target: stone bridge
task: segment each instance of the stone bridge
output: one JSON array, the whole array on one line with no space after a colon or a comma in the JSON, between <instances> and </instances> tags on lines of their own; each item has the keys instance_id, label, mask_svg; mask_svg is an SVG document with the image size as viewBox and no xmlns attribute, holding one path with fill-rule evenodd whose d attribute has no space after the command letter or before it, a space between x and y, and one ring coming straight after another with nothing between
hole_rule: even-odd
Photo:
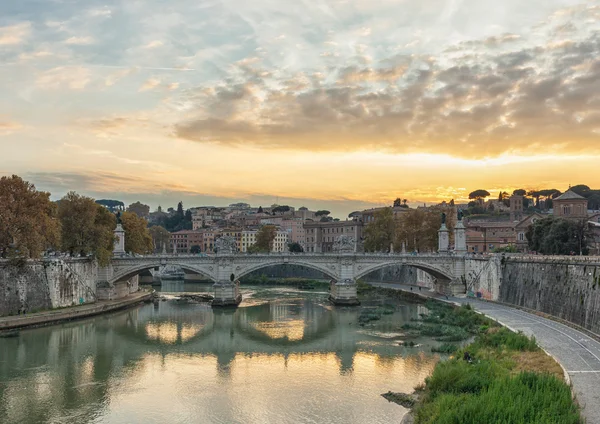
<instances>
[{"instance_id":1,"label":"stone bridge","mask_svg":"<svg viewBox=\"0 0 600 424\"><path fill-rule=\"evenodd\" d=\"M214 282L215 306L226 305L237 305L241 300L239 289L239 279L252 272L265 267L288 264L302 266L316 270L331 278L331 299L334 303L350 305L357 304L356 280L376 270L393 265L405 265L421 269L433 276L438 291L464 293L465 259L464 255L456 255L448 252L433 254L386 254L330 253L294 253L246 254L227 252L222 254L206 255L160 255L133 257L127 256L115 256L109 265L98 270L98 285L111 285L126 280L145 271L167 265L177 266L187 271L203 275Z\"/></svg>"}]
</instances>

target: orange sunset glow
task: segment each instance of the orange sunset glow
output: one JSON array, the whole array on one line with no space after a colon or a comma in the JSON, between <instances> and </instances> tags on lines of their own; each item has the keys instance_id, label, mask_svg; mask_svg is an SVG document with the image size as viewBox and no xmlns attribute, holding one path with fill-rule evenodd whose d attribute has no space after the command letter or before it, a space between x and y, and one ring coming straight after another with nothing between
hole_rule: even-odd
<instances>
[{"instance_id":1,"label":"orange sunset glow","mask_svg":"<svg viewBox=\"0 0 600 424\"><path fill-rule=\"evenodd\" d=\"M181 199L185 205L226 205L240 200L254 205L286 204L328 209L340 218L357 209L390 204L397 197L405 198L413 205L449 200L466 201L469 192L481 188L493 193L517 189L556 188L563 191L572 183L600 187L597 165L600 154L600 2L596 1L548 0L494 2L490 0L358 1L293 2L224 0L210 1L89 2L4 2L0 7L0 175L19 174L58 199L70 190L98 198L119 198L127 204L139 200L154 208L173 206Z\"/></svg>"}]
</instances>

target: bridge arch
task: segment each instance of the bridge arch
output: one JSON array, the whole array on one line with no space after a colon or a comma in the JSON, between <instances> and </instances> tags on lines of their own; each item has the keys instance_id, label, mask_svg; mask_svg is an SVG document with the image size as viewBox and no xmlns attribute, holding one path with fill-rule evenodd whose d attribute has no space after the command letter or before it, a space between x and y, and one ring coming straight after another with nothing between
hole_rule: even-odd
<instances>
[{"instance_id":1,"label":"bridge arch","mask_svg":"<svg viewBox=\"0 0 600 424\"><path fill-rule=\"evenodd\" d=\"M439 280L444 280L451 281L454 277L451 272L440 267L427 263L416 261L399 261L388 261L370 266L357 272L355 278L357 279L361 278L370 273L387 267L400 265L412 267L423 270Z\"/></svg>"},{"instance_id":2,"label":"bridge arch","mask_svg":"<svg viewBox=\"0 0 600 424\"><path fill-rule=\"evenodd\" d=\"M139 274L144 271L163 266L166 263L162 263L158 258L156 261L133 265L116 270L112 278L108 280L109 283L113 283L127 279ZM214 276L208 271L200 267L188 264L184 262L174 262L170 261L165 265L171 265L179 267L184 270L200 274L215 282L217 281L216 277Z\"/></svg>"},{"instance_id":3,"label":"bridge arch","mask_svg":"<svg viewBox=\"0 0 600 424\"><path fill-rule=\"evenodd\" d=\"M278 260L265 261L261 263L253 264L244 268L238 272L234 273L236 278L240 279L249 274L255 271L272 266L285 265L293 265L300 266L318 271L332 279L337 280L339 279L337 268L337 265L332 268L330 264L329 268L326 264L316 263L304 260L291 258L286 258L286 261Z\"/></svg>"}]
</instances>

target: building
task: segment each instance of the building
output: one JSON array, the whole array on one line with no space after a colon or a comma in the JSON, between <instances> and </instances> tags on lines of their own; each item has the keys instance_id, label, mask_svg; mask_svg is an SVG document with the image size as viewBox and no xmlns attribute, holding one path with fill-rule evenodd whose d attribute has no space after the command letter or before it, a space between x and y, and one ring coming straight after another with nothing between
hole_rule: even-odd
<instances>
[{"instance_id":1,"label":"building","mask_svg":"<svg viewBox=\"0 0 600 424\"><path fill-rule=\"evenodd\" d=\"M524 196L518 195L513 195L509 198L510 206L510 221L520 221L523 219L524 209Z\"/></svg>"},{"instance_id":2,"label":"building","mask_svg":"<svg viewBox=\"0 0 600 424\"><path fill-rule=\"evenodd\" d=\"M228 236L232 238L236 241L237 251L243 251L241 250L242 244L242 230L240 229L224 229L220 232L220 236Z\"/></svg>"},{"instance_id":3,"label":"building","mask_svg":"<svg viewBox=\"0 0 600 424\"><path fill-rule=\"evenodd\" d=\"M504 248L512 245L516 247L518 251L526 251L528 248L528 241L526 235L528 227L544 216L538 214L534 214L525 217L519 221L480 221L476 220L467 222L465 233L468 253L477 253L492 252L498 248Z\"/></svg>"},{"instance_id":4,"label":"building","mask_svg":"<svg viewBox=\"0 0 600 424\"><path fill-rule=\"evenodd\" d=\"M338 221L320 222L308 221L304 223L304 227L306 240L306 252L333 252L333 244L339 235L345 235L353 237L355 241L355 252L359 251L362 239L363 222L357 219L356 220Z\"/></svg>"},{"instance_id":5,"label":"building","mask_svg":"<svg viewBox=\"0 0 600 424\"><path fill-rule=\"evenodd\" d=\"M294 213L294 217L299 218L300 218L302 222L304 222L308 220L316 220L316 213L317 212L308 210L309 209L305 207L301 207L296 211Z\"/></svg>"},{"instance_id":6,"label":"building","mask_svg":"<svg viewBox=\"0 0 600 424\"><path fill-rule=\"evenodd\" d=\"M374 221L377 213L387 208L388 207L382 207L378 208L374 208L352 213L352 217L358 217L363 220L364 225ZM407 207L396 207L391 207L395 219L399 218L403 214L413 210Z\"/></svg>"},{"instance_id":7,"label":"building","mask_svg":"<svg viewBox=\"0 0 600 424\"><path fill-rule=\"evenodd\" d=\"M202 251L203 237L203 233L198 231L188 230L182 230L180 231L171 233L170 237L170 241L171 251L174 253L190 253L192 246L199 246Z\"/></svg>"},{"instance_id":8,"label":"building","mask_svg":"<svg viewBox=\"0 0 600 424\"><path fill-rule=\"evenodd\" d=\"M513 222L509 221L468 221L465 232L468 252L476 253L491 252L495 249L509 246L510 245L516 245L515 226Z\"/></svg>"},{"instance_id":9,"label":"building","mask_svg":"<svg viewBox=\"0 0 600 424\"><path fill-rule=\"evenodd\" d=\"M298 218L271 217L261 219L260 223L263 225L274 225L279 227L283 231L288 232L288 243L292 243L294 242L299 243L304 250L306 246L306 237L302 219Z\"/></svg>"},{"instance_id":10,"label":"building","mask_svg":"<svg viewBox=\"0 0 600 424\"><path fill-rule=\"evenodd\" d=\"M288 233L285 231L277 230L271 251L272 252L284 252L288 251ZM256 243L256 237L259 230L244 230L240 232L241 234L241 252L248 252L248 249Z\"/></svg>"},{"instance_id":11,"label":"building","mask_svg":"<svg viewBox=\"0 0 600 424\"><path fill-rule=\"evenodd\" d=\"M571 219L588 219L588 200L569 189L564 193L553 200L553 215L556 217Z\"/></svg>"},{"instance_id":12,"label":"building","mask_svg":"<svg viewBox=\"0 0 600 424\"><path fill-rule=\"evenodd\" d=\"M523 252L529 250L528 241L526 234L529 226L534 224L538 220L543 218L544 216L538 213L537 213L527 216L520 221L515 224L516 246L518 251Z\"/></svg>"},{"instance_id":13,"label":"building","mask_svg":"<svg viewBox=\"0 0 600 424\"><path fill-rule=\"evenodd\" d=\"M201 231L202 235L202 240L201 251L204 253L214 253L214 244L216 239L221 236L218 230L207 229Z\"/></svg>"}]
</instances>

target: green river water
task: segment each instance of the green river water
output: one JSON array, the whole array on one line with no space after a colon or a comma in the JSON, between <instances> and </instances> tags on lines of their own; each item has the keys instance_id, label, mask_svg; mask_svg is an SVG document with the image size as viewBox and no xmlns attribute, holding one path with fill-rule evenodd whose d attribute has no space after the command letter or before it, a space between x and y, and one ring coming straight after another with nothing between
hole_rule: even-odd
<instances>
[{"instance_id":1,"label":"green river water","mask_svg":"<svg viewBox=\"0 0 600 424\"><path fill-rule=\"evenodd\" d=\"M300 423L399 423L407 410L379 396L387 391L410 392L430 374L438 358L430 352L435 342L423 338L417 348L401 347L401 326L425 311L423 306L377 297L366 300L361 307L341 308L329 305L326 291L301 291L289 288L243 287L244 302L235 310L213 310L206 304L177 301L173 295L165 294L169 300L65 324L21 331L19 337L0 339L0 423ZM396 311L364 327L358 325L359 310L392 303ZM162 287L163 292L210 292L210 285L170 282Z\"/></svg>"}]
</instances>

